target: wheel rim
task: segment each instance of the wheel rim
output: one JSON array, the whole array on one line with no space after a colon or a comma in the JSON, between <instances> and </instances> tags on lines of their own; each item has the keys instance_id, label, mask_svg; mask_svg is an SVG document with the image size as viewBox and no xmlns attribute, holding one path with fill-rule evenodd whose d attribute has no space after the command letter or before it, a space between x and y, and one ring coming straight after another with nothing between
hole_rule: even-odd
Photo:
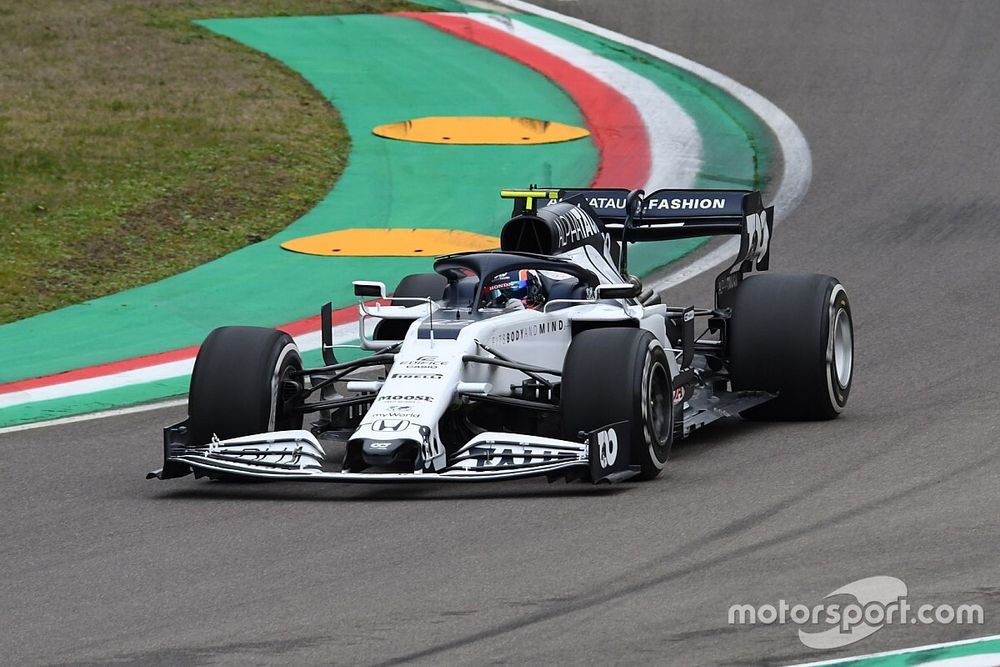
<instances>
[{"instance_id":1,"label":"wheel rim","mask_svg":"<svg viewBox=\"0 0 1000 667\"><path fill-rule=\"evenodd\" d=\"M284 430L288 428L289 415L284 414L283 406L284 400L283 386L292 371L301 369L297 348L294 343L287 343L277 357L272 377L271 390L270 411L268 417L267 431ZM285 366L285 361L294 354L295 361Z\"/></svg>"},{"instance_id":2,"label":"wheel rim","mask_svg":"<svg viewBox=\"0 0 1000 667\"><path fill-rule=\"evenodd\" d=\"M835 376L838 384L842 389L846 389L850 384L853 367L853 334L850 316L844 308L839 308L836 313L833 330L833 364Z\"/></svg>"},{"instance_id":3,"label":"wheel rim","mask_svg":"<svg viewBox=\"0 0 1000 667\"><path fill-rule=\"evenodd\" d=\"M648 394L648 411L651 430L655 444L662 447L670 438L672 427L671 420L672 398L665 370L661 364L655 364L650 375Z\"/></svg>"}]
</instances>

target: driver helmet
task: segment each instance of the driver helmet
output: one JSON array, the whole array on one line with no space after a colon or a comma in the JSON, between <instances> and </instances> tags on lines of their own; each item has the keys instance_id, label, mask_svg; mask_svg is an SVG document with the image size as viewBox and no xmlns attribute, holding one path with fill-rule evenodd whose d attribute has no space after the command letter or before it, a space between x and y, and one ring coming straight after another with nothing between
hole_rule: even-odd
<instances>
[{"instance_id":1,"label":"driver helmet","mask_svg":"<svg viewBox=\"0 0 1000 667\"><path fill-rule=\"evenodd\" d=\"M513 300L519 301L526 309L540 309L547 300L543 284L535 270L522 269L498 274L483 287L482 308L505 308Z\"/></svg>"}]
</instances>

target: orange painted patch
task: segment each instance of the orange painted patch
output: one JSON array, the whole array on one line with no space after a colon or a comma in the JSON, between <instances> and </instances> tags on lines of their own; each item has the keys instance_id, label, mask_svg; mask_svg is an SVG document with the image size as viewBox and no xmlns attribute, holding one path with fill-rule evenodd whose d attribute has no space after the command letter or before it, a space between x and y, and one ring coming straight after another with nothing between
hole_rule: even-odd
<instances>
[{"instance_id":1,"label":"orange painted patch","mask_svg":"<svg viewBox=\"0 0 1000 667\"><path fill-rule=\"evenodd\" d=\"M465 231L440 229L347 229L295 239L282 243L282 247L289 251L322 256L435 256L466 251L492 250L500 247L498 238Z\"/></svg>"},{"instance_id":2,"label":"orange painted patch","mask_svg":"<svg viewBox=\"0 0 1000 667\"><path fill-rule=\"evenodd\" d=\"M520 145L554 143L584 138L590 134L586 129L552 121L518 117L451 116L447 117L427 117L376 126L372 133L385 138L422 143L479 145L489 144Z\"/></svg>"}]
</instances>

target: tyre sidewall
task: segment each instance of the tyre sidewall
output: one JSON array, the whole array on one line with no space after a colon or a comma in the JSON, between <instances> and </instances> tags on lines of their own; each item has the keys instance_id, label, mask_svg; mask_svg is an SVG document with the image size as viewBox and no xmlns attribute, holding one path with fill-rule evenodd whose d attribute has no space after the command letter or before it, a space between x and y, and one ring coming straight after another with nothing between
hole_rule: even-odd
<instances>
[{"instance_id":1,"label":"tyre sidewall","mask_svg":"<svg viewBox=\"0 0 1000 667\"><path fill-rule=\"evenodd\" d=\"M302 419L302 414L286 413L283 406L282 383L289 379L290 372L302 370L302 363L300 354L296 344L289 337L287 342L282 346L271 365L274 370L272 374L270 399L267 410L268 418L267 431L301 429Z\"/></svg>"},{"instance_id":2,"label":"tyre sidewall","mask_svg":"<svg viewBox=\"0 0 1000 667\"><path fill-rule=\"evenodd\" d=\"M638 418L632 425L641 427L641 431L638 435L633 431L633 464L641 465L643 477L654 477L664 468L671 451L673 436L673 423L674 411L672 403L672 389L669 366L665 352L660 342L650 335L645 354L642 358L641 379L638 400ZM665 397L660 397L667 402L661 408L669 422L664 426L666 437L657 437L654 431L653 420L650 410L654 409L654 401L650 394L653 384L653 379L658 374L665 382Z\"/></svg>"}]
</instances>

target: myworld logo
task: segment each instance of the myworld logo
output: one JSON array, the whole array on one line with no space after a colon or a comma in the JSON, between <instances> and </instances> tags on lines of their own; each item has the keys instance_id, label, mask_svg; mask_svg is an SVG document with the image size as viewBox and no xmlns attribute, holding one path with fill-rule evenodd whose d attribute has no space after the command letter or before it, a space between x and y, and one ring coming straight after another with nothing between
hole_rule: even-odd
<instances>
[{"instance_id":1,"label":"myworld logo","mask_svg":"<svg viewBox=\"0 0 1000 667\"><path fill-rule=\"evenodd\" d=\"M829 593L823 599L839 598L841 600L821 603L815 605L791 604L782 598L775 604L754 605L746 604L734 604L728 610L728 623L732 625L768 625L793 623L798 626L809 626L809 630L798 628L798 637L803 644L814 649L835 649L863 640L888 625L923 624L984 624L984 611L980 605L972 604L950 605L912 604L908 597L908 588L902 580L889 576L874 576L852 582Z\"/></svg>"}]
</instances>

